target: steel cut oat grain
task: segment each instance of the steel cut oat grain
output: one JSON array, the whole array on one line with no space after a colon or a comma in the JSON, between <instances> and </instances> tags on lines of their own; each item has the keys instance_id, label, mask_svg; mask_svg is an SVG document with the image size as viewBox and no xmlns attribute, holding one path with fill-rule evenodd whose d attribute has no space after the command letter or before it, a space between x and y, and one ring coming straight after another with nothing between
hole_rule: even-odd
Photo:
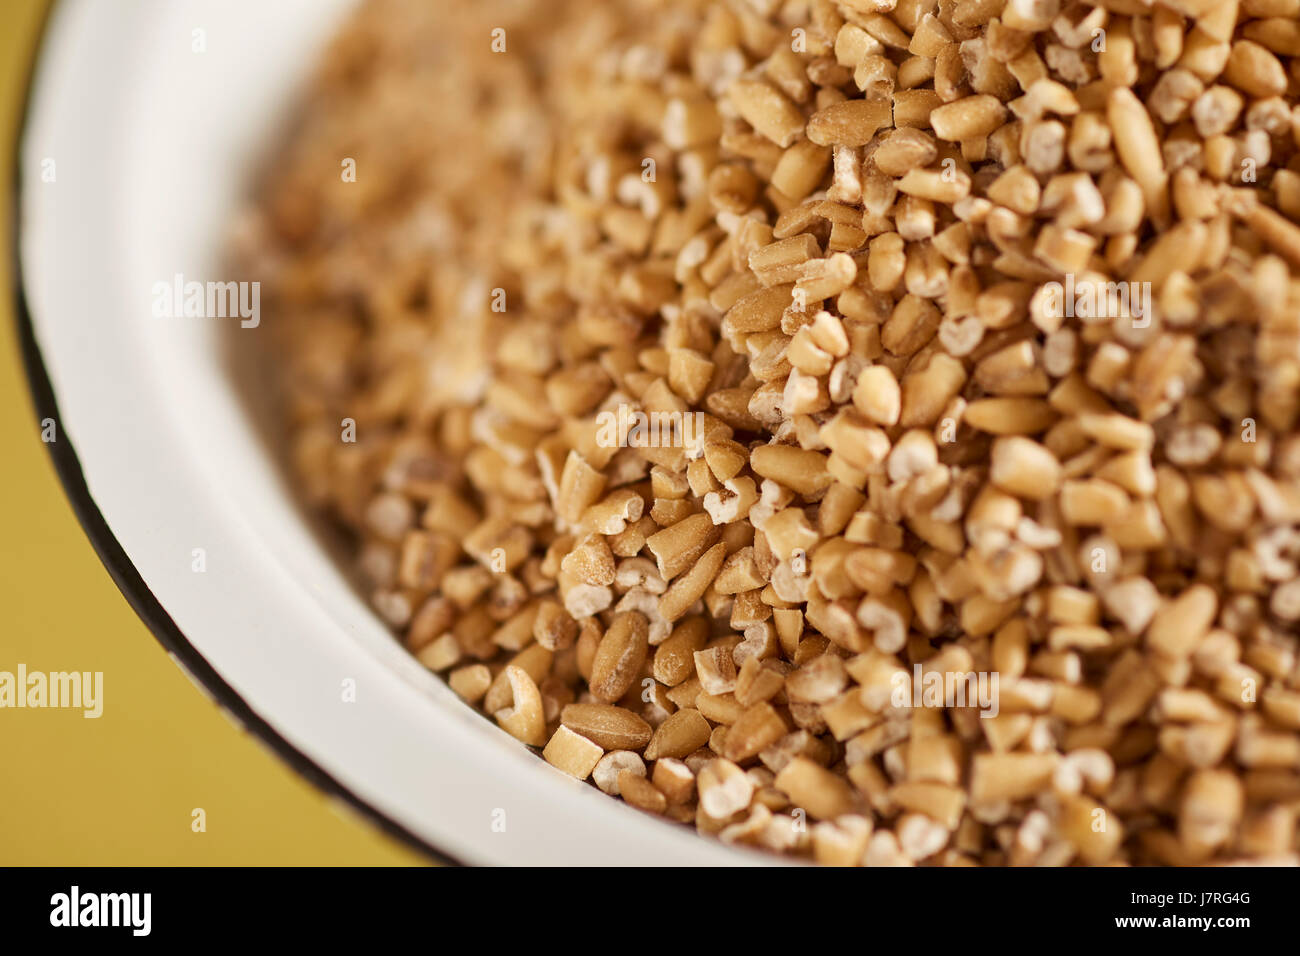
<instances>
[{"instance_id":1,"label":"steel cut oat grain","mask_svg":"<svg viewBox=\"0 0 1300 956\"><path fill-rule=\"evenodd\" d=\"M377 610L457 692L557 766L638 807L732 842L843 865L1297 863L1300 755L1300 0L617 0L610 3L370 0L335 40L240 232L239 251L263 279L280 362L294 477L306 500L348 530ZM697 412L698 442L610 438L607 422L677 421Z\"/></svg>"}]
</instances>

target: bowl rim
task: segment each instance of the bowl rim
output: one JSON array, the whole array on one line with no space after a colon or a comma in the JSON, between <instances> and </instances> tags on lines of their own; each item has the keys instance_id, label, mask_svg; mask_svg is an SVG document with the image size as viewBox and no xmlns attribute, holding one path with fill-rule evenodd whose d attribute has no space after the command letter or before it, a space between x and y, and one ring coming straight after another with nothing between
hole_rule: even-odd
<instances>
[{"instance_id":1,"label":"bowl rim","mask_svg":"<svg viewBox=\"0 0 1300 956\"><path fill-rule=\"evenodd\" d=\"M149 315L143 285L184 261L210 268L224 211L256 183L257 152L289 117L294 97L280 82L307 76L314 57L282 13L255 0L133 0L108 12L93 0L49 0L30 56L15 147L12 215L15 320L33 406L60 429L50 457L83 531L128 603L199 691L325 795L432 861L458 865L556 866L801 866L809 862L702 837L694 828L646 814L554 768L456 696L443 678L423 668L355 590L334 591L346 578L335 557L319 552L293 496L230 389L230 362L180 373L169 349L211 352L212 336L188 330L155 338L139 320ZM192 32L193 16L210 29L254 27L255 42L213 47L225 69L195 73L194 85L170 82L192 48L162 39ZM43 166L47 149L104 150L106 159L69 178L69 192L46 193ZM354 720L342 716L321 681L352 673L382 693L361 698ZM312 44L328 43L332 8L340 16L358 0L293 0L311 18ZM188 552L196 536L233 560L191 569ZM188 134L201 151L176 154L150 138L160 129ZM225 76L257 54L262 69L240 72L243 93L230 97ZM229 114L249 95L259 95L249 126ZM234 154L210 135L213 128L244 138ZM213 97L210 109L188 110L193 95ZM168 125L178 107L192 122ZM187 572L209 570L202 583ZM289 75L274 64L295 63Z\"/></svg>"}]
</instances>

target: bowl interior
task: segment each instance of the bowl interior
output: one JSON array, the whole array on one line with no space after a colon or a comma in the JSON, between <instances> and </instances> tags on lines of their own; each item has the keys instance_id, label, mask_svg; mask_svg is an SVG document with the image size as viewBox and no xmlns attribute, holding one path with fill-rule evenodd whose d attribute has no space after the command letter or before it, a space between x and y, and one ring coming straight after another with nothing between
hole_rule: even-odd
<instances>
[{"instance_id":1,"label":"bowl interior","mask_svg":"<svg viewBox=\"0 0 1300 956\"><path fill-rule=\"evenodd\" d=\"M266 370L240 357L265 351L264 327L243 327L239 319L154 315L161 283L257 281L222 267L231 219L261 162L272 162L303 77L354 0L137 0L109 5L86 0L57 3L40 53L21 150L20 243L22 278L36 344L58 404L62 439L74 447L89 496L150 593L221 682L210 691L239 697L285 741L372 810L454 858L476 863L719 864L767 861L645 816L559 773L460 702L445 684L413 660L360 598L287 483L264 414Z\"/></svg>"}]
</instances>

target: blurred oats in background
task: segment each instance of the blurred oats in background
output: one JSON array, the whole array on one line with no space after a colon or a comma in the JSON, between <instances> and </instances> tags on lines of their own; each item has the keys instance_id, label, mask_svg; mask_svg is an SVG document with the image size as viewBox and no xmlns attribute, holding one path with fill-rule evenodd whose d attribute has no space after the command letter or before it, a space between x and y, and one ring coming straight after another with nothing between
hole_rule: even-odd
<instances>
[{"instance_id":1,"label":"blurred oats in background","mask_svg":"<svg viewBox=\"0 0 1300 956\"><path fill-rule=\"evenodd\" d=\"M5 223L0 281L0 595L8 618L0 628L0 672L102 672L102 717L88 721L79 708L0 708L0 865L239 865L412 864L423 860L341 809L229 721L191 684L136 617L100 563L67 502L44 445L22 367L14 315L11 233L13 165L24 91L46 6L42 0L0 0L0 182L0 218ZM59 177L71 175L76 166L54 158Z\"/></svg>"}]
</instances>

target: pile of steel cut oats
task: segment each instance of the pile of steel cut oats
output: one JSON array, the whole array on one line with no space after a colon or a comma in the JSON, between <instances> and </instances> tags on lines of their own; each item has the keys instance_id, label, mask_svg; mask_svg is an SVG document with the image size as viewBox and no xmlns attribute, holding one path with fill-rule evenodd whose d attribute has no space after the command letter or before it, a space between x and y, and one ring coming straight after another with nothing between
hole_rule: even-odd
<instances>
[{"instance_id":1,"label":"pile of steel cut oats","mask_svg":"<svg viewBox=\"0 0 1300 956\"><path fill-rule=\"evenodd\" d=\"M551 764L636 807L738 844L847 865L1296 862L1300 777L1300 0L549 0L447 4L372 0L336 39L245 223L241 248L264 282L266 324L278 341L295 478L307 499L350 531L376 607L425 666Z\"/></svg>"}]
</instances>

